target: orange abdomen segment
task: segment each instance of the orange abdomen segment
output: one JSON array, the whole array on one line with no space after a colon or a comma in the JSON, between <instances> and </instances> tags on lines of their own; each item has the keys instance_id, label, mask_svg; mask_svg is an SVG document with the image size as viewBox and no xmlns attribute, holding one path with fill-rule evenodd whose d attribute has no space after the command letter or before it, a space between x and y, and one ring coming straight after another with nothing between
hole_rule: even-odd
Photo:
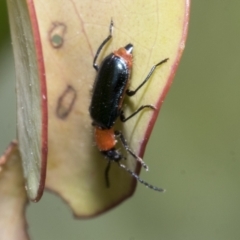
<instances>
[{"instance_id":1,"label":"orange abdomen segment","mask_svg":"<svg viewBox=\"0 0 240 240\"><path fill-rule=\"evenodd\" d=\"M109 129L101 129L97 127L95 127L95 141L97 146L100 151L107 151L111 149L115 146L116 142L115 136L113 128Z\"/></svg>"}]
</instances>

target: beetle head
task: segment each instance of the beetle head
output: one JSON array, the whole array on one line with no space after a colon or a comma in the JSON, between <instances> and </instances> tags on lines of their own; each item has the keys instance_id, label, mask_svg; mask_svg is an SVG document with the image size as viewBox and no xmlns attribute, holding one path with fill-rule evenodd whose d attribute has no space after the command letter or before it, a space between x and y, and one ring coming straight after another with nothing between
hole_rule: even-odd
<instances>
[{"instance_id":1,"label":"beetle head","mask_svg":"<svg viewBox=\"0 0 240 240\"><path fill-rule=\"evenodd\" d=\"M133 45L130 43L128 44L124 47L126 49L127 53L132 54L133 49Z\"/></svg>"}]
</instances>

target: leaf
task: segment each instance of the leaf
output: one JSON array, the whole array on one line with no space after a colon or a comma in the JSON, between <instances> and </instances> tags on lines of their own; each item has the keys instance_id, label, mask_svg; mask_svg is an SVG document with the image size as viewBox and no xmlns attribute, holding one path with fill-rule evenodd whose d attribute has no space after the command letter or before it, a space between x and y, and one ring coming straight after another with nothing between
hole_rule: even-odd
<instances>
[{"instance_id":1,"label":"leaf","mask_svg":"<svg viewBox=\"0 0 240 240\"><path fill-rule=\"evenodd\" d=\"M19 150L22 158L24 174L26 181L26 188L30 199L36 201L41 198L44 187L46 171L47 149L47 99L45 75L42 52L38 28L38 23L35 14L33 3L32 1L18 0L20 1L8 0L8 6L12 40L14 53L16 72L17 114L17 132L19 144Z\"/></svg>"},{"instance_id":2,"label":"leaf","mask_svg":"<svg viewBox=\"0 0 240 240\"><path fill-rule=\"evenodd\" d=\"M24 214L27 201L27 197L26 192L24 186L24 182L20 157L16 142L12 142L9 146L4 155L0 157L0 210L1 214L0 223L0 239L5 240L25 240L29 239L26 230L27 225Z\"/></svg>"},{"instance_id":3,"label":"leaf","mask_svg":"<svg viewBox=\"0 0 240 240\"><path fill-rule=\"evenodd\" d=\"M134 45L134 58L130 89L135 89L146 77L153 65L168 57L168 62L158 67L148 83L133 97L125 100L123 109L127 117L142 105L151 104L156 107L156 111L150 110L143 111L125 124L117 123L115 129L122 131L130 146L138 156L142 156L161 105L172 81L183 50L187 33L189 6L189 0L160 0L152 2L140 1L115 1L107 2L85 1L68 1L60 4L56 1L27 1L27 8L22 0L16 2L15 7L20 9L11 17L12 36L17 35L19 39L13 38L16 62L20 49L34 68L30 72L32 76L24 75L18 78L31 80L36 91L27 91L29 82L24 83L24 88L18 91L18 100L23 99L18 105L20 108L28 105L28 99L25 95L35 96L37 101L31 101L30 107L26 109L26 114L20 109L18 129L24 137L19 137L21 154L24 159L25 171L28 186L33 185L34 192L28 192L31 199L39 200L41 194L45 173L46 145L48 140L47 175L46 184L47 188L57 193L70 205L77 216L86 217L94 216L115 206L133 194L136 186L136 180L116 164L111 164L110 179L111 188L106 188L104 173L107 162L97 149L93 140L93 129L88 109L91 97L91 91L96 74L92 66L94 56L101 42L108 36L110 20L114 22L113 38L100 54L99 63L109 53L129 43ZM136 160L129 156L121 149L127 160L122 162L130 169L138 174L141 169ZM14 16L20 16L20 25L24 24L30 28L27 36L27 30L14 28ZM17 67L26 69L24 71L18 70L18 75L27 72L29 67L25 64ZM25 16L21 15L21 4L24 6ZM28 51L30 45L32 50L29 55L23 53ZM30 175L34 171L34 182ZM47 88L47 97L45 90L45 79ZM30 148L32 153L26 156ZM48 125L46 118L48 111ZM48 139L46 132L48 128Z\"/></svg>"}]
</instances>

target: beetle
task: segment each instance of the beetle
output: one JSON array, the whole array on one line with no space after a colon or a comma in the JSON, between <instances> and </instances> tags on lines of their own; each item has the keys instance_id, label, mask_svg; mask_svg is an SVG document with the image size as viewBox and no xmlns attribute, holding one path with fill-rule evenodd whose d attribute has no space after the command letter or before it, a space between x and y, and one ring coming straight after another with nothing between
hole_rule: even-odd
<instances>
[{"instance_id":1,"label":"beetle","mask_svg":"<svg viewBox=\"0 0 240 240\"><path fill-rule=\"evenodd\" d=\"M123 47L122 47L105 57L98 67L97 60L99 55L104 46L107 44L112 37L113 25L113 21L111 20L108 37L102 42L97 51L93 60L93 67L97 73L93 87L91 101L89 110L92 121L92 125L94 128L94 134L95 142L99 151L109 160L105 172L105 178L107 187L109 187L109 175L108 177L111 162L116 162L120 167L124 169L140 182L149 188L163 193L164 189L156 187L139 178L137 174L123 165L120 161L126 158L115 148L118 137L127 152L131 154L147 171L148 167L143 160L132 151L128 145L126 139L120 131L113 129L118 118L123 122L127 121L144 109L147 108L156 109L151 105L144 105L139 108L129 116L125 117L122 106L125 95L130 97L136 94L141 87L148 81L156 68L166 62L167 62L168 58L165 59L153 66L144 81L134 90L129 90L128 88L131 77L131 73L133 62L133 45L130 43Z\"/></svg>"}]
</instances>

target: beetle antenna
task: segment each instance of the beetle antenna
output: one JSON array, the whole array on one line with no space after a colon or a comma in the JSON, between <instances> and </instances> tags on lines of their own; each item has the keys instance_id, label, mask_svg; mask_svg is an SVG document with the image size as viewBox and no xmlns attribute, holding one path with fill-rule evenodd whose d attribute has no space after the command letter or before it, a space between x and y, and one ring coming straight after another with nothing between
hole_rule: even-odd
<instances>
[{"instance_id":1,"label":"beetle antenna","mask_svg":"<svg viewBox=\"0 0 240 240\"><path fill-rule=\"evenodd\" d=\"M99 68L99 67L96 62L97 62L98 57L102 49L112 37L113 28L114 24L112 18L110 23L109 30L109 34L107 38L103 41L97 50L97 51L94 57L93 64L94 69L98 72Z\"/></svg>"},{"instance_id":2,"label":"beetle antenna","mask_svg":"<svg viewBox=\"0 0 240 240\"><path fill-rule=\"evenodd\" d=\"M129 169L124 165L120 163L119 162L119 166L124 169L130 174L137 180L142 184L143 184L147 187L153 190L161 192L165 192L165 190L161 188L156 187L148 183L143 180L135 173L131 170Z\"/></svg>"}]
</instances>

